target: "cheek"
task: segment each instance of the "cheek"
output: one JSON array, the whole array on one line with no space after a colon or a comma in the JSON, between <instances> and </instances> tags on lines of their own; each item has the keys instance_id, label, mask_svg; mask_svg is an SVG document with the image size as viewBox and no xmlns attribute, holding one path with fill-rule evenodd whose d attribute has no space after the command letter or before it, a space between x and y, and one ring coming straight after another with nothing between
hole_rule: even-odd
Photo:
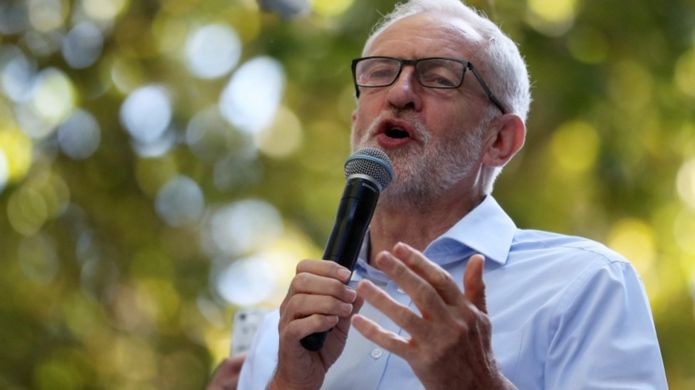
<instances>
[{"instance_id":1,"label":"cheek","mask_svg":"<svg viewBox=\"0 0 695 390\"><path fill-rule=\"evenodd\" d=\"M362 135L370 125L376 117L376 114L373 113L368 104L363 103L361 107L358 103L358 106L353 114L352 121L352 126L353 136L358 135Z\"/></svg>"}]
</instances>

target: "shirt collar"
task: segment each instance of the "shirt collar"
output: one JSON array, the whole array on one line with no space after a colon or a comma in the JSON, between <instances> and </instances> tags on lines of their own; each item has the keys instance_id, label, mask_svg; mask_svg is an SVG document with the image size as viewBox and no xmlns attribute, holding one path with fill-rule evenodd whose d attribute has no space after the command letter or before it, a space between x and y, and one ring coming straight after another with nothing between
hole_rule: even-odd
<instances>
[{"instance_id":1,"label":"shirt collar","mask_svg":"<svg viewBox=\"0 0 695 390\"><path fill-rule=\"evenodd\" d=\"M442 235L433 241L426 249L424 254L432 260L441 265L455 261L460 261L475 253L480 253L488 259L501 264L506 263L516 229L516 225L492 196L488 195L482 202ZM365 273L367 277L380 281L388 279L378 270L370 266L367 262L369 243L369 236L367 235L358 257L357 268ZM354 273L353 280L358 280L363 277Z\"/></svg>"},{"instance_id":2,"label":"shirt collar","mask_svg":"<svg viewBox=\"0 0 695 390\"><path fill-rule=\"evenodd\" d=\"M442 235L433 241L426 249L425 253L450 252L454 248L463 246L483 255L488 259L502 264L506 262L516 229L516 225L492 196L488 195L482 202Z\"/></svg>"}]
</instances>

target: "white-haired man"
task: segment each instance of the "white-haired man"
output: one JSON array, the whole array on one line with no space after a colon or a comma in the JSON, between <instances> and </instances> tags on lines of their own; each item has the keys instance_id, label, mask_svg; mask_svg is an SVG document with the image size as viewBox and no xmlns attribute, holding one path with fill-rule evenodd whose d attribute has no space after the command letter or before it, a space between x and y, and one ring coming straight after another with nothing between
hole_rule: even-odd
<instances>
[{"instance_id":1,"label":"white-haired man","mask_svg":"<svg viewBox=\"0 0 695 390\"><path fill-rule=\"evenodd\" d=\"M279 311L267 316L241 371L240 389L444 389L575 389L665 389L667 385L650 309L637 274L626 260L599 244L582 238L518 229L490 194L496 174L523 147L530 96L527 69L516 47L492 22L455 0L415 0L397 7L368 38L362 57L352 63L358 101L353 117L352 148L380 147L392 160L396 177L379 202L354 274L331 261L302 260ZM316 353L300 346L302 337L330 329L324 347Z\"/></svg>"}]
</instances>

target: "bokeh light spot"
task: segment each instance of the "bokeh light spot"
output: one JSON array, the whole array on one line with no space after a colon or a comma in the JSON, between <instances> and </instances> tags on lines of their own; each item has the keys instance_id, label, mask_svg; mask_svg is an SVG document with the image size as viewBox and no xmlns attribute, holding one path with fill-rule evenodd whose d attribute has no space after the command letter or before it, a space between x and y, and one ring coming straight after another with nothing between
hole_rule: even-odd
<instances>
[{"instance_id":1,"label":"bokeh light spot","mask_svg":"<svg viewBox=\"0 0 695 390\"><path fill-rule=\"evenodd\" d=\"M7 177L8 181L18 181L26 175L32 163L32 157L33 143L26 135L14 127L4 128L0 128L0 150L4 155L7 165Z\"/></svg>"},{"instance_id":2,"label":"bokeh light spot","mask_svg":"<svg viewBox=\"0 0 695 390\"><path fill-rule=\"evenodd\" d=\"M18 189L12 193L7 203L7 214L11 225L18 233L28 236L35 234L49 218L53 218L65 210L69 203L70 193L67 185L61 177L47 172L41 172L27 181Z\"/></svg>"},{"instance_id":3,"label":"bokeh light spot","mask_svg":"<svg viewBox=\"0 0 695 390\"><path fill-rule=\"evenodd\" d=\"M61 70L54 68L48 68L37 75L31 101L31 112L35 113L39 116L39 120L47 126L43 127L22 127L31 137L40 139L45 137L53 132L58 124L62 122L70 114L74 107L76 96L75 89L70 79Z\"/></svg>"},{"instance_id":4,"label":"bokeh light spot","mask_svg":"<svg viewBox=\"0 0 695 390\"><path fill-rule=\"evenodd\" d=\"M36 30L44 32L50 31L58 28L62 26L69 11L69 6L68 2L59 0L29 0L28 3L29 19L31 24Z\"/></svg>"},{"instance_id":5,"label":"bokeh light spot","mask_svg":"<svg viewBox=\"0 0 695 390\"><path fill-rule=\"evenodd\" d=\"M206 250L211 257L218 255L235 256L246 254L269 245L280 236L283 230L283 224L279 213L273 206L264 201L256 199L248 199L238 201L214 211L210 217L204 232L203 242Z\"/></svg>"},{"instance_id":6,"label":"bokeh light spot","mask_svg":"<svg viewBox=\"0 0 695 390\"><path fill-rule=\"evenodd\" d=\"M303 133L300 121L296 115L286 107L282 106L278 111L272 125L264 129L255 136L255 142L261 152L268 156L275 158L283 158L287 157L299 149L301 145Z\"/></svg>"},{"instance_id":7,"label":"bokeh light spot","mask_svg":"<svg viewBox=\"0 0 695 390\"><path fill-rule=\"evenodd\" d=\"M691 97L695 97L695 48L691 48L691 49L682 54L676 61L674 76L674 81L679 90Z\"/></svg>"},{"instance_id":8,"label":"bokeh light spot","mask_svg":"<svg viewBox=\"0 0 695 390\"><path fill-rule=\"evenodd\" d=\"M125 377L135 381L147 381L151 379L155 376L157 369L157 357L151 345L144 340L136 337L121 336L114 340L110 349L111 363L114 368Z\"/></svg>"},{"instance_id":9,"label":"bokeh light spot","mask_svg":"<svg viewBox=\"0 0 695 390\"><path fill-rule=\"evenodd\" d=\"M0 2L0 34L6 34L10 35L20 33L28 27L28 17L26 3L22 1L9 2L5 1Z\"/></svg>"},{"instance_id":10,"label":"bokeh light spot","mask_svg":"<svg viewBox=\"0 0 695 390\"><path fill-rule=\"evenodd\" d=\"M651 73L642 63L626 60L615 64L608 81L608 90L612 100L616 106L621 107L627 110L640 113L653 102L653 78Z\"/></svg>"},{"instance_id":11,"label":"bokeh light spot","mask_svg":"<svg viewBox=\"0 0 695 390\"><path fill-rule=\"evenodd\" d=\"M692 255L695 255L695 236L695 213L691 210L682 210L677 216L674 222L673 231L678 246L686 252ZM695 259L692 265L695 270Z\"/></svg>"},{"instance_id":12,"label":"bokeh light spot","mask_svg":"<svg viewBox=\"0 0 695 390\"><path fill-rule=\"evenodd\" d=\"M608 245L631 261L638 271L643 274L647 273L652 266L656 256L656 244L653 230L650 225L641 220L633 218L626 218L620 220L613 225L607 239Z\"/></svg>"},{"instance_id":13,"label":"bokeh light spot","mask_svg":"<svg viewBox=\"0 0 695 390\"><path fill-rule=\"evenodd\" d=\"M695 157L685 162L679 169L677 174L676 185L678 194L682 201L688 205L691 209L695 210Z\"/></svg>"},{"instance_id":14,"label":"bokeh light spot","mask_svg":"<svg viewBox=\"0 0 695 390\"><path fill-rule=\"evenodd\" d=\"M127 0L83 0L82 3L86 14L93 19L104 22L109 22L121 13L125 9L128 2Z\"/></svg>"},{"instance_id":15,"label":"bokeh light spot","mask_svg":"<svg viewBox=\"0 0 695 390\"><path fill-rule=\"evenodd\" d=\"M353 0L314 0L312 3L312 7L315 12L320 15L325 16L338 16L344 12L353 4Z\"/></svg>"},{"instance_id":16,"label":"bokeh light spot","mask_svg":"<svg viewBox=\"0 0 695 390\"><path fill-rule=\"evenodd\" d=\"M59 127L57 136L60 147L63 152L70 157L76 160L86 159L94 153L99 146L101 137L100 128L95 118L88 112L77 108Z\"/></svg>"},{"instance_id":17,"label":"bokeh light spot","mask_svg":"<svg viewBox=\"0 0 695 390\"><path fill-rule=\"evenodd\" d=\"M162 86L151 85L136 89L127 97L120 110L120 118L121 122L136 142L145 144L157 140L165 131L169 125L172 115L172 107L167 92Z\"/></svg>"},{"instance_id":18,"label":"bokeh light spot","mask_svg":"<svg viewBox=\"0 0 695 390\"><path fill-rule=\"evenodd\" d=\"M564 124L557 129L553 134L551 142L552 153L555 160L565 169L574 172L585 172L591 169L595 165L600 143L598 135L594 127L587 123L582 121L572 121Z\"/></svg>"},{"instance_id":19,"label":"bokeh light spot","mask_svg":"<svg viewBox=\"0 0 695 390\"><path fill-rule=\"evenodd\" d=\"M165 131L161 136L153 140L144 142L144 143L136 141L132 146L138 156L146 158L161 157L166 155L176 143L176 134L172 131Z\"/></svg>"},{"instance_id":20,"label":"bokeh light spot","mask_svg":"<svg viewBox=\"0 0 695 390\"><path fill-rule=\"evenodd\" d=\"M35 57L47 57L52 55L60 50L62 46L64 37L64 33L62 28L48 32L42 32L35 30L30 30L25 33L23 37L31 53Z\"/></svg>"},{"instance_id":21,"label":"bokeh light spot","mask_svg":"<svg viewBox=\"0 0 695 390\"><path fill-rule=\"evenodd\" d=\"M558 36L566 32L573 24L576 11L577 0L528 0L527 4L529 13L529 23L540 32L553 36Z\"/></svg>"},{"instance_id":22,"label":"bokeh light spot","mask_svg":"<svg viewBox=\"0 0 695 390\"><path fill-rule=\"evenodd\" d=\"M0 149L0 194L4 189L9 180L9 169L7 159L2 149Z\"/></svg>"},{"instance_id":23,"label":"bokeh light spot","mask_svg":"<svg viewBox=\"0 0 695 390\"><path fill-rule=\"evenodd\" d=\"M28 236L35 234L42 226L45 222L48 216L47 206L44 200L38 192L31 188L22 187L18 190L13 192L7 203L7 214L10 224L14 230L23 235Z\"/></svg>"},{"instance_id":24,"label":"bokeh light spot","mask_svg":"<svg viewBox=\"0 0 695 390\"><path fill-rule=\"evenodd\" d=\"M86 68L95 63L101 54L103 46L103 37L101 32L93 23L82 22L72 28L63 41L62 53L66 61L71 67L79 69Z\"/></svg>"},{"instance_id":25,"label":"bokeh light spot","mask_svg":"<svg viewBox=\"0 0 695 390\"><path fill-rule=\"evenodd\" d=\"M172 320L180 305L181 300L176 290L173 286L170 280L155 278L147 278L138 281L135 298L139 309L148 317L160 325L166 325L167 322Z\"/></svg>"},{"instance_id":26,"label":"bokeh light spot","mask_svg":"<svg viewBox=\"0 0 695 390\"><path fill-rule=\"evenodd\" d=\"M1 71L0 80L4 93L11 99L16 102L26 101L30 96L31 91L36 71L35 66L20 49L15 46L5 46L0 48L0 67Z\"/></svg>"},{"instance_id":27,"label":"bokeh light spot","mask_svg":"<svg viewBox=\"0 0 695 390\"><path fill-rule=\"evenodd\" d=\"M195 181L185 176L178 176L165 185L158 194L156 200L156 209L157 213L165 222L171 226L183 226L193 224L198 222L204 210L204 197L201 189Z\"/></svg>"},{"instance_id":28,"label":"bokeh light spot","mask_svg":"<svg viewBox=\"0 0 695 390\"><path fill-rule=\"evenodd\" d=\"M184 46L187 38L189 25L184 19L176 18L172 18L170 14L163 12L159 12L152 23L152 31L156 40L158 48L160 53L175 56L179 53Z\"/></svg>"},{"instance_id":29,"label":"bokeh light spot","mask_svg":"<svg viewBox=\"0 0 695 390\"><path fill-rule=\"evenodd\" d=\"M236 33L231 27L221 24L212 24L201 27L192 32L187 40L185 47L185 56L187 65L192 74L200 78L209 79L220 77L228 73L237 63L241 54L241 43Z\"/></svg>"},{"instance_id":30,"label":"bokeh light spot","mask_svg":"<svg viewBox=\"0 0 695 390\"><path fill-rule=\"evenodd\" d=\"M111 80L117 89L122 93L126 94L131 92L139 86L145 78L139 63L124 57L115 57L110 64L109 74L110 73Z\"/></svg>"},{"instance_id":31,"label":"bokeh light spot","mask_svg":"<svg viewBox=\"0 0 695 390\"><path fill-rule=\"evenodd\" d=\"M271 123L278 107L283 93L285 78L284 72L281 64L270 57L257 57L248 61L238 68L223 91L220 100L220 109L224 117L232 124L249 133L257 133Z\"/></svg>"},{"instance_id":32,"label":"bokeh light spot","mask_svg":"<svg viewBox=\"0 0 695 390\"><path fill-rule=\"evenodd\" d=\"M246 306L255 305L270 298L275 289L275 273L273 268L263 257L255 256L234 261L228 267L217 274L215 278L215 285L219 294L230 303L241 306Z\"/></svg>"}]
</instances>

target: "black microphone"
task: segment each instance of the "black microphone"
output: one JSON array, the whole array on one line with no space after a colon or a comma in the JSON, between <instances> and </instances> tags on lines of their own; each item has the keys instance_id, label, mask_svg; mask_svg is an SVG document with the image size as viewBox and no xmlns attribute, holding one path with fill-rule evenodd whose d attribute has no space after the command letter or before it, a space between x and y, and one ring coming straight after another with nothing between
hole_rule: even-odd
<instances>
[{"instance_id":1,"label":"black microphone","mask_svg":"<svg viewBox=\"0 0 695 390\"><path fill-rule=\"evenodd\" d=\"M345 167L346 185L340 203L333 228L324 251L323 259L334 261L352 271L355 264L380 194L390 183L393 176L393 172L390 159L383 151L375 148L364 148L354 153L346 160ZM299 341L307 350L316 351L321 350L328 332L318 332L305 337Z\"/></svg>"}]
</instances>

